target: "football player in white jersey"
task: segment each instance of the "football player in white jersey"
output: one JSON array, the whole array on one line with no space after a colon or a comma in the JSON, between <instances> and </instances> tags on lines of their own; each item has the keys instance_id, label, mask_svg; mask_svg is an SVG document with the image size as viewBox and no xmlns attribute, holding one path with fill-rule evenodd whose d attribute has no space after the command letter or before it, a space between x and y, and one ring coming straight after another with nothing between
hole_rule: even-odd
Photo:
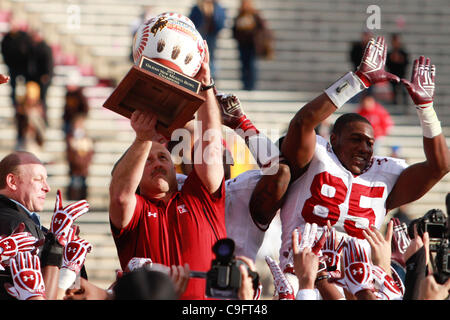
<instances>
[{"instance_id":1,"label":"football player in white jersey","mask_svg":"<svg viewBox=\"0 0 450 320\"><path fill-rule=\"evenodd\" d=\"M385 71L386 49L384 37L378 37L368 43L360 65L355 72L349 72L328 88L323 93L300 109L290 123L288 131L281 147L281 152L289 164L292 177L286 200L281 210L282 232L282 247L280 251L280 265L283 269L287 263L286 258L291 246L291 234L294 228L304 226L306 222L324 226L328 221L341 234L364 239L363 231L373 226L379 230L388 211L420 198L448 173L450 160L449 151L440 124L433 107L435 66L423 57L415 61L411 82L401 79L415 104L423 132L423 143L426 160L409 166L403 160L386 157L378 157L373 155L374 136L372 127L366 119L354 114L345 114L335 122L329 142L317 135L313 129L342 106L351 98L371 85L385 81L401 81L398 77Z\"/></svg>"},{"instance_id":2,"label":"football player in white jersey","mask_svg":"<svg viewBox=\"0 0 450 320\"><path fill-rule=\"evenodd\" d=\"M265 233L284 202L291 177L289 167L280 153L279 148L267 137L255 127L245 114L238 98L232 94L217 93L217 97L222 114L222 123L231 129L243 139L261 170L249 170L232 179L226 180L226 222L227 236L233 239L236 245L235 251L236 255L244 255L255 261L258 252L264 240Z\"/></svg>"},{"instance_id":3,"label":"football player in white jersey","mask_svg":"<svg viewBox=\"0 0 450 320\"><path fill-rule=\"evenodd\" d=\"M282 205L291 178L289 168L284 159L280 154L278 147L267 137L254 126L244 113L239 99L233 94L218 93L217 96L222 114L222 123L231 129L243 139L261 170L249 170L240 174L235 178L226 181L226 220L227 236L233 239L236 244L236 254L244 255L255 261L258 251L261 247L266 232L271 222Z\"/></svg>"}]
</instances>

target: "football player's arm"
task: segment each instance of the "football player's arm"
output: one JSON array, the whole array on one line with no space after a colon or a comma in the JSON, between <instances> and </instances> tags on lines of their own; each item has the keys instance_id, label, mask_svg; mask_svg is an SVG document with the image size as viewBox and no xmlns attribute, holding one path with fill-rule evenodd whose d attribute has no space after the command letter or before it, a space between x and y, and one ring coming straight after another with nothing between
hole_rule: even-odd
<instances>
[{"instance_id":1,"label":"football player's arm","mask_svg":"<svg viewBox=\"0 0 450 320\"><path fill-rule=\"evenodd\" d=\"M337 110L337 107L327 95L323 93L308 103L299 110L291 121L289 125L288 131L281 146L281 152L288 162L291 169L292 180L298 178L306 169L314 154L316 142L316 138L315 127Z\"/></svg>"},{"instance_id":2,"label":"football player's arm","mask_svg":"<svg viewBox=\"0 0 450 320\"><path fill-rule=\"evenodd\" d=\"M253 220L257 227L265 231L275 216L277 212L281 207L284 201L286 192L288 188L291 176L289 166L283 163L279 163L275 174L267 175L263 175L256 185L252 193L249 204L249 209Z\"/></svg>"},{"instance_id":3,"label":"football player's arm","mask_svg":"<svg viewBox=\"0 0 450 320\"><path fill-rule=\"evenodd\" d=\"M267 171L274 164L276 165L279 161L280 152L278 148L266 135L259 131L245 113L238 97L233 94L216 93L216 97L219 104L223 124L231 129L244 140L252 155L261 169Z\"/></svg>"},{"instance_id":4,"label":"football player's arm","mask_svg":"<svg viewBox=\"0 0 450 320\"><path fill-rule=\"evenodd\" d=\"M317 274L317 279L316 277L315 285L321 296L322 296L323 300L341 300L345 299L341 292L339 290L336 285L328 281L328 271L322 271Z\"/></svg>"},{"instance_id":5,"label":"football player's arm","mask_svg":"<svg viewBox=\"0 0 450 320\"><path fill-rule=\"evenodd\" d=\"M222 123L231 129L244 140L246 144L263 173L263 175L254 188L249 204L250 213L256 225L261 229L265 231L281 206L290 181L290 170L288 165L279 161L283 161L278 148L268 137L258 130L244 112L240 100L233 94L216 93L220 108L222 117Z\"/></svg>"},{"instance_id":6,"label":"football player's arm","mask_svg":"<svg viewBox=\"0 0 450 320\"><path fill-rule=\"evenodd\" d=\"M366 88L378 82L391 81L400 81L398 77L385 71L384 69L386 58L387 49L383 37L377 37L377 39L371 39L367 45L362 59L358 69L354 72L349 72L338 80L328 88L319 96L307 104L299 110L290 123L287 135L282 145L281 150L282 154L286 157L291 167L292 179L295 179L305 171L314 154L316 138L314 128L328 117L339 108L343 106L346 102Z\"/></svg>"},{"instance_id":7,"label":"football player's arm","mask_svg":"<svg viewBox=\"0 0 450 320\"><path fill-rule=\"evenodd\" d=\"M109 214L111 222L116 228L120 229L126 226L130 222L133 215L136 203L135 193L143 174L145 164L149 154L152 144L152 138L156 133L155 127L156 123L156 116L150 113L146 113L136 110L131 117L131 125L136 133L136 137L133 143L115 166L112 173L112 177L109 189L110 197L110 205Z\"/></svg>"},{"instance_id":8,"label":"football player's arm","mask_svg":"<svg viewBox=\"0 0 450 320\"><path fill-rule=\"evenodd\" d=\"M423 145L426 160L408 167L401 173L393 189L387 198L386 207L388 210L416 200L420 198L424 195L450 171L450 153L439 121L433 106L434 92L435 66L431 64L429 59L422 56L414 62L411 82L402 79L402 83L406 86L411 97L415 103L423 133Z\"/></svg>"},{"instance_id":9,"label":"football player's arm","mask_svg":"<svg viewBox=\"0 0 450 320\"><path fill-rule=\"evenodd\" d=\"M49 301L50 300L60 299L60 296L58 296L58 286L59 274L59 270L58 266L51 265L47 265L47 266L42 267L42 274L46 289L46 297Z\"/></svg>"},{"instance_id":10,"label":"football player's arm","mask_svg":"<svg viewBox=\"0 0 450 320\"><path fill-rule=\"evenodd\" d=\"M423 137L423 142L426 161L414 164L406 168L400 175L386 201L386 209L390 210L419 199L423 196L449 172L450 160L449 150L446 144L445 137L441 134L431 139Z\"/></svg>"},{"instance_id":11,"label":"football player's arm","mask_svg":"<svg viewBox=\"0 0 450 320\"><path fill-rule=\"evenodd\" d=\"M217 100L213 88L201 91L201 95L205 96L206 100L197 111L197 117L199 125L201 125L200 137L198 137L194 147L194 167L198 176L208 191L212 194L218 190L222 183L224 176L222 144L221 121L221 116ZM212 80L210 75L209 58L208 50L206 50L205 58L203 62L200 71L195 78L202 83L202 86L209 86ZM207 49L206 40L205 47Z\"/></svg>"}]
</instances>

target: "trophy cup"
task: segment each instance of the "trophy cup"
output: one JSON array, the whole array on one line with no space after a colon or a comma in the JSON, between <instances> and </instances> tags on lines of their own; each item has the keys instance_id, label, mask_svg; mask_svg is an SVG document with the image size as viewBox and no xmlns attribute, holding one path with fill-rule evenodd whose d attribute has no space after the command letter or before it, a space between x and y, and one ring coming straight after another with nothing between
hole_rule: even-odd
<instances>
[{"instance_id":1,"label":"trophy cup","mask_svg":"<svg viewBox=\"0 0 450 320\"><path fill-rule=\"evenodd\" d=\"M133 40L133 58L135 63L102 106L129 118L136 109L144 111L149 109L157 115L156 131L169 138L174 130L181 127L194 118L194 114L206 99L199 94L201 83L192 78L198 73L205 54L205 50L203 40L190 19L182 15L174 13L163 13L141 24L136 33Z\"/></svg>"}]
</instances>

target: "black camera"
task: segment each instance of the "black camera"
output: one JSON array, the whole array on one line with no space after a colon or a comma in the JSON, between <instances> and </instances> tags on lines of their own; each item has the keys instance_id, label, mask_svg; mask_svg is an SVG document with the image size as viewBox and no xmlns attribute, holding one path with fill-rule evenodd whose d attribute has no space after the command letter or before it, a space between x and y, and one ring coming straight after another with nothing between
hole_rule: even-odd
<instances>
[{"instance_id":1,"label":"black camera","mask_svg":"<svg viewBox=\"0 0 450 320\"><path fill-rule=\"evenodd\" d=\"M257 291L259 280L259 276L257 272L251 271L248 265L244 262L240 260L236 260L234 253L235 245L233 240L228 238L217 240L212 249L217 258L212 261L211 269L207 272L206 289L206 294L208 297L224 299L238 299L238 292L241 285L241 276L239 266L243 263L247 268L248 274L252 277L253 287Z\"/></svg>"},{"instance_id":2,"label":"black camera","mask_svg":"<svg viewBox=\"0 0 450 320\"><path fill-rule=\"evenodd\" d=\"M449 239L444 239L440 244L438 249L436 255L434 263L437 270L434 275L437 282L441 284L445 283L450 276L450 262L449 258L450 254L450 243Z\"/></svg>"},{"instance_id":3,"label":"black camera","mask_svg":"<svg viewBox=\"0 0 450 320\"><path fill-rule=\"evenodd\" d=\"M447 222L447 237L441 241L438 247L434 261L436 271L434 276L437 282L441 284L445 283L450 277L450 262L449 258L450 254L450 230L449 232L450 224L450 216ZM447 216L449 216L450 210L450 193L448 193L446 197L446 204Z\"/></svg>"},{"instance_id":4,"label":"black camera","mask_svg":"<svg viewBox=\"0 0 450 320\"><path fill-rule=\"evenodd\" d=\"M408 234L411 239L415 238L414 237L414 224L417 228L418 235L422 237L424 232L428 232L430 241L430 251L437 252L439 248L440 244L442 240L448 238L448 219L442 210L438 209L431 209L422 217L414 220L409 224L408 229Z\"/></svg>"}]
</instances>

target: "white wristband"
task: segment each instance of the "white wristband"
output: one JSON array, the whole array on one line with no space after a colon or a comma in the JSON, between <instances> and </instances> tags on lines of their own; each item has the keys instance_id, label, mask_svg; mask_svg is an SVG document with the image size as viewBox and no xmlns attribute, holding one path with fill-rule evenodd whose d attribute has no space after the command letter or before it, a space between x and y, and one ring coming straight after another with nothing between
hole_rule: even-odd
<instances>
[{"instance_id":1,"label":"white wristband","mask_svg":"<svg viewBox=\"0 0 450 320\"><path fill-rule=\"evenodd\" d=\"M313 289L300 289L297 294L296 296L296 300L317 300L317 295L315 290Z\"/></svg>"},{"instance_id":2,"label":"white wristband","mask_svg":"<svg viewBox=\"0 0 450 320\"><path fill-rule=\"evenodd\" d=\"M416 106L417 113L418 115L423 132L423 136L427 138L432 138L442 133L442 130L440 122L433 107L433 103L432 102L428 104Z\"/></svg>"},{"instance_id":3,"label":"white wristband","mask_svg":"<svg viewBox=\"0 0 450 320\"><path fill-rule=\"evenodd\" d=\"M346 102L366 88L362 81L361 81L357 75L352 72L349 72L346 74L324 91L332 101L337 108L342 107Z\"/></svg>"},{"instance_id":4,"label":"white wristband","mask_svg":"<svg viewBox=\"0 0 450 320\"><path fill-rule=\"evenodd\" d=\"M76 279L76 273L73 271L69 269L65 268L61 268L59 274L59 276L58 287L65 290L69 288L74 282Z\"/></svg>"},{"instance_id":5,"label":"white wristband","mask_svg":"<svg viewBox=\"0 0 450 320\"><path fill-rule=\"evenodd\" d=\"M245 133L240 134L241 129L237 133L244 139L246 139L248 147L252 155L261 169L264 175L271 175L275 174L278 170L278 166L280 158L280 151L276 145L261 132L245 138Z\"/></svg>"}]
</instances>

